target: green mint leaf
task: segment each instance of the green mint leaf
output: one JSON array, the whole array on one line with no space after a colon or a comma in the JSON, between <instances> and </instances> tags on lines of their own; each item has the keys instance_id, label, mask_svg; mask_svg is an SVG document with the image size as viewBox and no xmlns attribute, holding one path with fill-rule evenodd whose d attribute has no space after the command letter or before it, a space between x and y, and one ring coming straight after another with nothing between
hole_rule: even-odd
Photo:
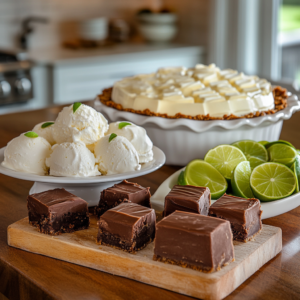
<instances>
[{"instance_id":1,"label":"green mint leaf","mask_svg":"<svg viewBox=\"0 0 300 300\"><path fill-rule=\"evenodd\" d=\"M54 122L46 122L42 124L41 127L41 128L45 128L50 126L54 124Z\"/></svg>"},{"instance_id":2,"label":"green mint leaf","mask_svg":"<svg viewBox=\"0 0 300 300\"><path fill-rule=\"evenodd\" d=\"M131 125L133 124L126 122L121 122L121 124L120 122L118 126L119 128L120 129L121 129L126 126Z\"/></svg>"},{"instance_id":3,"label":"green mint leaf","mask_svg":"<svg viewBox=\"0 0 300 300\"><path fill-rule=\"evenodd\" d=\"M26 137L33 138L37 138L38 136L38 134L32 131L31 131L29 132L28 132L24 134Z\"/></svg>"},{"instance_id":4,"label":"green mint leaf","mask_svg":"<svg viewBox=\"0 0 300 300\"><path fill-rule=\"evenodd\" d=\"M109 138L109 142L111 142L116 136L117 138L117 134L113 133L112 133Z\"/></svg>"},{"instance_id":5,"label":"green mint leaf","mask_svg":"<svg viewBox=\"0 0 300 300\"><path fill-rule=\"evenodd\" d=\"M78 108L83 104L79 102L75 102L73 105L73 113L75 113Z\"/></svg>"}]
</instances>

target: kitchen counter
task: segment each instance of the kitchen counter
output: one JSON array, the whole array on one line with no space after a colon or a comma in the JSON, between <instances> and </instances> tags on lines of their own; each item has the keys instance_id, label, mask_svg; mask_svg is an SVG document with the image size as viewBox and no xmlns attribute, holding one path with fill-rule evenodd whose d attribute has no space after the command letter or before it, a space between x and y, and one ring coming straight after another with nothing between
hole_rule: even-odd
<instances>
[{"instance_id":1,"label":"kitchen counter","mask_svg":"<svg viewBox=\"0 0 300 300\"><path fill-rule=\"evenodd\" d=\"M0 174L0 189L1 193L0 202L0 299L5 299L1 293L11 300L18 299L30 300L39 299L70 299L74 300L91 299L146 299L182 300L191 298L155 287L124 278L35 254L7 246L7 226L27 216L26 200L29 190L33 183L12 178ZM264 224L282 227L283 243L283 251L247 280L230 295L225 299L262 299L266 300L287 299L299 299L300 291L300 207L289 212L263 221ZM0 147L6 146L7 142L25 131L31 130L35 124L47 120L54 120L62 107L53 107L47 109L4 116L0 116ZM150 186L152 194L162 182L179 168L174 166L164 166L153 173L131 180L145 186ZM281 138L290 141L299 149L300 145L299 127L300 111L289 120L284 122Z\"/></svg>"}]
</instances>

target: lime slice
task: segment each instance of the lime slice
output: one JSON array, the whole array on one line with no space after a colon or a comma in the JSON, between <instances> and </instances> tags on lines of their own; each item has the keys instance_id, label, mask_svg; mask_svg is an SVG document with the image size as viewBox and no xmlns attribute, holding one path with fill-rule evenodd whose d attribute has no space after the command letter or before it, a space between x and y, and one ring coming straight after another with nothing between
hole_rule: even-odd
<instances>
[{"instance_id":1,"label":"lime slice","mask_svg":"<svg viewBox=\"0 0 300 300\"><path fill-rule=\"evenodd\" d=\"M270 142L267 141L259 141L258 143L264 146Z\"/></svg>"},{"instance_id":2,"label":"lime slice","mask_svg":"<svg viewBox=\"0 0 300 300\"><path fill-rule=\"evenodd\" d=\"M295 192L297 193L299 192L300 176L300 156L298 155L295 160L295 161L292 166L291 168L294 173L296 177L296 187Z\"/></svg>"},{"instance_id":3,"label":"lime slice","mask_svg":"<svg viewBox=\"0 0 300 300\"><path fill-rule=\"evenodd\" d=\"M209 152L205 155L204 160L209 163L217 169L228 181L231 179L231 175L233 170L240 162L245 161L247 160L245 156L241 150L234 146L230 145L220 145L216 147L208 151Z\"/></svg>"},{"instance_id":4,"label":"lime slice","mask_svg":"<svg viewBox=\"0 0 300 300\"><path fill-rule=\"evenodd\" d=\"M228 186L226 179L221 175L221 173L208 163L199 159L197 159L190 162L187 166L185 170L184 175L185 182L189 185L208 187L210 190L212 199L217 199L221 197L226 191Z\"/></svg>"},{"instance_id":5,"label":"lime slice","mask_svg":"<svg viewBox=\"0 0 300 300\"><path fill-rule=\"evenodd\" d=\"M245 161L240 163L239 163L234 170L232 174L231 183L232 188L234 195L244 198L253 198L254 196L250 186L250 181L251 171L250 162Z\"/></svg>"},{"instance_id":6,"label":"lime slice","mask_svg":"<svg viewBox=\"0 0 300 300\"><path fill-rule=\"evenodd\" d=\"M276 144L283 144L293 147L295 150L295 148L290 142L282 140L277 140L279 141L270 142L263 146L267 147L265 148L267 149L273 145Z\"/></svg>"},{"instance_id":7,"label":"lime slice","mask_svg":"<svg viewBox=\"0 0 300 300\"><path fill-rule=\"evenodd\" d=\"M250 163L251 168L253 169L257 166L263 163L268 161L268 153L265 147L261 144L252 140L243 140L234 143L231 145L238 147L245 155L247 159Z\"/></svg>"},{"instance_id":8,"label":"lime slice","mask_svg":"<svg viewBox=\"0 0 300 300\"><path fill-rule=\"evenodd\" d=\"M179 177L178 176L178 180L177 184L180 185L187 185L187 184L184 178L184 171L181 171Z\"/></svg>"},{"instance_id":9,"label":"lime slice","mask_svg":"<svg viewBox=\"0 0 300 300\"><path fill-rule=\"evenodd\" d=\"M298 154L296 150L290 146L285 144L275 144L268 148L268 150L270 161L275 162L277 162L285 165L289 167L293 164Z\"/></svg>"},{"instance_id":10,"label":"lime slice","mask_svg":"<svg viewBox=\"0 0 300 300\"><path fill-rule=\"evenodd\" d=\"M277 163L271 162L267 162L256 167L253 171L250 177L250 184L253 191L254 195L262 201L271 201L281 199L287 197L291 195L295 189L296 185L296 179L294 173L289 168L284 165Z\"/></svg>"}]
</instances>

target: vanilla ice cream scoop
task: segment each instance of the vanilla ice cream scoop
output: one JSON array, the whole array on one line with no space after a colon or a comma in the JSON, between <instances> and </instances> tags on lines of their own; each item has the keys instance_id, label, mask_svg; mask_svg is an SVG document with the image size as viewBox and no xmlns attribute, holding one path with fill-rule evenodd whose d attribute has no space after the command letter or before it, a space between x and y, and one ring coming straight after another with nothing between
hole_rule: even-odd
<instances>
[{"instance_id":1,"label":"vanilla ice cream scoop","mask_svg":"<svg viewBox=\"0 0 300 300\"><path fill-rule=\"evenodd\" d=\"M108 175L140 170L141 166L139 163L139 155L134 147L126 138L122 136L118 136L114 134L104 136L96 143L94 152L96 157L96 162L99 163L99 169L101 173Z\"/></svg>"},{"instance_id":2,"label":"vanilla ice cream scoop","mask_svg":"<svg viewBox=\"0 0 300 300\"><path fill-rule=\"evenodd\" d=\"M95 158L93 154L86 146L83 142L72 142L74 143L65 142L67 143L57 144L52 147L52 152L50 157L46 159L46 164L50 169L50 175L57 176L66 176L85 177L92 176L101 175L95 163Z\"/></svg>"},{"instance_id":3,"label":"vanilla ice cream scoop","mask_svg":"<svg viewBox=\"0 0 300 300\"><path fill-rule=\"evenodd\" d=\"M56 120L55 119L55 124L51 126L54 139L58 144L66 142L75 142L80 141L88 146L93 144L102 137L108 129L108 123L104 116L91 107L80 103L74 103L74 104L64 108L59 114Z\"/></svg>"},{"instance_id":4,"label":"vanilla ice cream scoop","mask_svg":"<svg viewBox=\"0 0 300 300\"><path fill-rule=\"evenodd\" d=\"M4 160L1 164L5 167L17 171L35 174L40 175L44 175L48 174L48 169L45 163L46 158L51 154L51 146L49 142L45 139L34 132L28 132L20 135L9 142L4 152Z\"/></svg>"},{"instance_id":5,"label":"vanilla ice cream scoop","mask_svg":"<svg viewBox=\"0 0 300 300\"><path fill-rule=\"evenodd\" d=\"M53 137L52 130L52 125L55 123L52 121L46 121L48 122L43 122L36 125L34 127L32 131L35 132L41 137L45 138L51 145L55 144L55 141Z\"/></svg>"},{"instance_id":6,"label":"vanilla ice cream scoop","mask_svg":"<svg viewBox=\"0 0 300 300\"><path fill-rule=\"evenodd\" d=\"M109 124L109 128L106 135L110 135L112 133L125 137L135 148L138 153L139 157L139 163L145 163L153 160L153 144L147 134L145 129L130 122L121 121L123 122L117 122Z\"/></svg>"}]
</instances>

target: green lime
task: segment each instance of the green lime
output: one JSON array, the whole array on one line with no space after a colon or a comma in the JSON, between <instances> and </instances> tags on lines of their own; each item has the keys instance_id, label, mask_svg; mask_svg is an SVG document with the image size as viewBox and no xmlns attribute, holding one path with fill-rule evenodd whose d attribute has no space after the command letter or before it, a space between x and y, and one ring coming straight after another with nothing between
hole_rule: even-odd
<instances>
[{"instance_id":1,"label":"green lime","mask_svg":"<svg viewBox=\"0 0 300 300\"><path fill-rule=\"evenodd\" d=\"M285 144L275 144L268 148L268 150L270 161L275 162L277 162L285 165L289 167L293 164L298 154L296 150L290 146Z\"/></svg>"},{"instance_id":2,"label":"green lime","mask_svg":"<svg viewBox=\"0 0 300 300\"><path fill-rule=\"evenodd\" d=\"M257 166L263 163L268 161L268 153L265 147L261 144L252 140L243 140L234 143L231 145L238 147L245 155L247 159L250 163L251 168L253 169Z\"/></svg>"},{"instance_id":3,"label":"green lime","mask_svg":"<svg viewBox=\"0 0 300 300\"><path fill-rule=\"evenodd\" d=\"M264 146L270 142L267 141L259 141L258 143Z\"/></svg>"},{"instance_id":4,"label":"green lime","mask_svg":"<svg viewBox=\"0 0 300 300\"><path fill-rule=\"evenodd\" d=\"M282 164L271 162L267 162L256 167L253 171L250 177L250 184L253 192L256 197L262 201L271 201L281 199L287 197L291 195L295 189L296 185L296 179L294 174L291 169Z\"/></svg>"},{"instance_id":5,"label":"green lime","mask_svg":"<svg viewBox=\"0 0 300 300\"><path fill-rule=\"evenodd\" d=\"M187 165L185 170L184 175L185 182L189 185L208 187L210 190L212 199L218 199L226 192L228 185L226 180L219 171L215 169L212 165L203 160L197 159L192 161Z\"/></svg>"},{"instance_id":6,"label":"green lime","mask_svg":"<svg viewBox=\"0 0 300 300\"><path fill-rule=\"evenodd\" d=\"M230 180L233 169L241 162L243 161L247 161L246 157L240 149L234 146L230 145L220 145L208 151L204 158L205 161L209 163L213 166L228 180Z\"/></svg>"},{"instance_id":7,"label":"green lime","mask_svg":"<svg viewBox=\"0 0 300 300\"><path fill-rule=\"evenodd\" d=\"M291 168L294 173L296 177L296 187L295 192L297 193L299 192L300 176L300 156L298 155L295 160L295 161L292 166Z\"/></svg>"},{"instance_id":8,"label":"green lime","mask_svg":"<svg viewBox=\"0 0 300 300\"><path fill-rule=\"evenodd\" d=\"M250 182L251 170L250 162L246 161L239 163L234 170L232 174L231 182L232 188L234 195L244 198L253 198L254 196L250 186Z\"/></svg>"},{"instance_id":9,"label":"green lime","mask_svg":"<svg viewBox=\"0 0 300 300\"><path fill-rule=\"evenodd\" d=\"M270 142L264 145L266 149L267 149L273 145L276 144L283 144L293 147L295 150L295 148L290 142L282 140L277 140L279 141Z\"/></svg>"},{"instance_id":10,"label":"green lime","mask_svg":"<svg viewBox=\"0 0 300 300\"><path fill-rule=\"evenodd\" d=\"M180 185L187 185L187 184L184 178L184 171L181 171L179 177L178 176L178 180L177 184Z\"/></svg>"}]
</instances>

